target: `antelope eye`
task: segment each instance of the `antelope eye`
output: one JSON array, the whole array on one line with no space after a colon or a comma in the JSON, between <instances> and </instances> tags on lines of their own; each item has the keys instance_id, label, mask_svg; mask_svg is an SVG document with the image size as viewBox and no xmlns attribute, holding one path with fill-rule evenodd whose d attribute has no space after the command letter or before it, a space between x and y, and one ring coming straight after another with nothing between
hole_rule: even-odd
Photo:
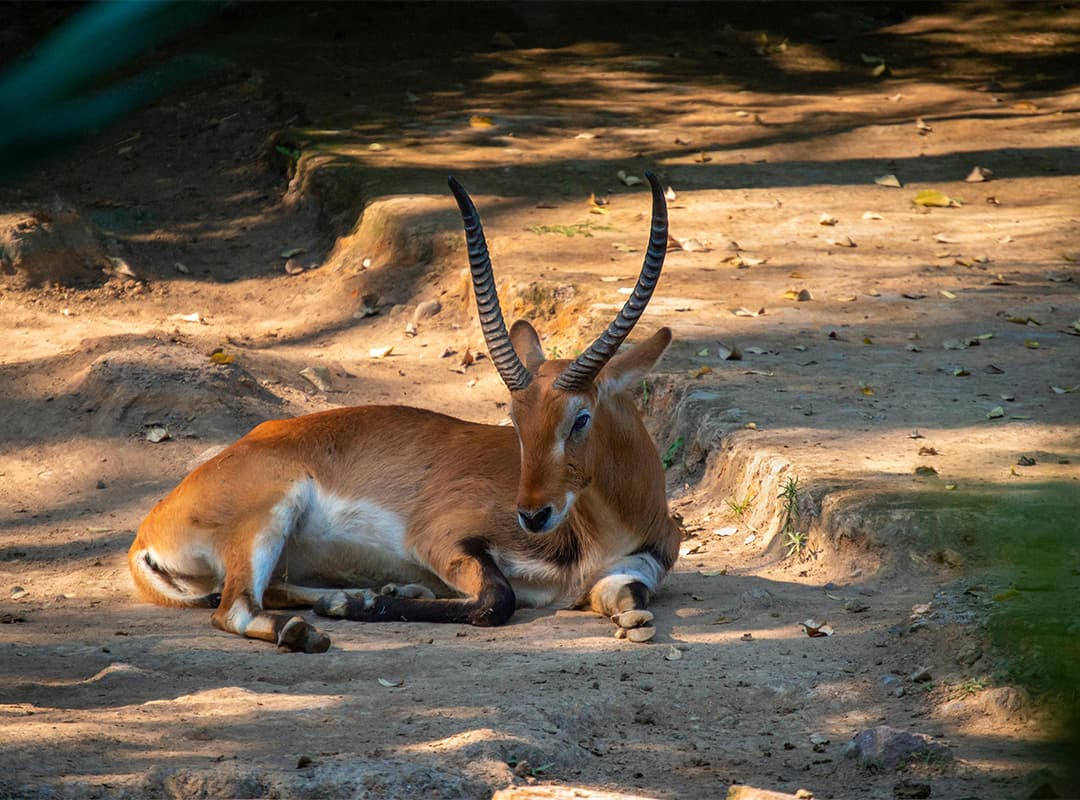
<instances>
[{"instance_id":1,"label":"antelope eye","mask_svg":"<svg viewBox=\"0 0 1080 800\"><path fill-rule=\"evenodd\" d=\"M586 410L579 412L575 419L571 430L571 434L579 433L585 430L591 420L591 414Z\"/></svg>"}]
</instances>

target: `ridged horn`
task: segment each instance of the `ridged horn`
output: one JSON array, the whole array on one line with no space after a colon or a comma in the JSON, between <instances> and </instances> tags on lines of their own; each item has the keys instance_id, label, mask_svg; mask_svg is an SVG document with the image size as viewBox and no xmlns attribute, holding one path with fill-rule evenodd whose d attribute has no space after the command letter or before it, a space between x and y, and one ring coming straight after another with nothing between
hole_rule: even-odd
<instances>
[{"instance_id":1,"label":"ridged horn","mask_svg":"<svg viewBox=\"0 0 1080 800\"><path fill-rule=\"evenodd\" d=\"M559 375L552 386L565 391L579 391L589 385L604 366L615 354L642 314L651 298L661 272L667 248L668 236L667 208L663 190L659 180L650 172L644 173L652 188L652 219L649 243L635 288L615 319L597 340Z\"/></svg>"},{"instance_id":2,"label":"ridged horn","mask_svg":"<svg viewBox=\"0 0 1080 800\"><path fill-rule=\"evenodd\" d=\"M497 294L491 261L478 212L471 198L458 181L452 175L447 182L456 199L462 215L467 243L469 260L479 317L489 354L503 381L511 392L525 389L533 378L518 357L512 345L503 317Z\"/></svg>"}]
</instances>

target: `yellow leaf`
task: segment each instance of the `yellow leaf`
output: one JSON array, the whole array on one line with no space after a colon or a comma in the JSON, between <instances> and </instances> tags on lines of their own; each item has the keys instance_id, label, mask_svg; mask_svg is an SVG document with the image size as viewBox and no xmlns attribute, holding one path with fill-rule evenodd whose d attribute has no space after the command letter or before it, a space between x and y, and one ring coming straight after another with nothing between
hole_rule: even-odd
<instances>
[{"instance_id":1,"label":"yellow leaf","mask_svg":"<svg viewBox=\"0 0 1080 800\"><path fill-rule=\"evenodd\" d=\"M223 365L233 363L235 359L233 355L227 354L220 350L218 350L211 354L210 359L212 363Z\"/></svg>"},{"instance_id":2,"label":"yellow leaf","mask_svg":"<svg viewBox=\"0 0 1080 800\"><path fill-rule=\"evenodd\" d=\"M872 345L873 343L872 339L868 336L864 336L862 342L867 345Z\"/></svg>"},{"instance_id":3,"label":"yellow leaf","mask_svg":"<svg viewBox=\"0 0 1080 800\"><path fill-rule=\"evenodd\" d=\"M472 128L489 128L494 126L494 122L490 116L482 115L472 115L469 120L469 126Z\"/></svg>"},{"instance_id":4,"label":"yellow leaf","mask_svg":"<svg viewBox=\"0 0 1080 800\"><path fill-rule=\"evenodd\" d=\"M609 214L609 210L597 200L594 193L590 193L589 199L590 213L604 215Z\"/></svg>"},{"instance_id":5,"label":"yellow leaf","mask_svg":"<svg viewBox=\"0 0 1080 800\"><path fill-rule=\"evenodd\" d=\"M1039 349L1040 345L1039 341L1030 339L1026 339L1028 340L1024 340L1024 347L1028 349Z\"/></svg>"},{"instance_id":6,"label":"yellow leaf","mask_svg":"<svg viewBox=\"0 0 1080 800\"><path fill-rule=\"evenodd\" d=\"M872 387L868 384L862 383L860 386L860 390L863 395L868 396L875 396L875 393Z\"/></svg>"},{"instance_id":7,"label":"yellow leaf","mask_svg":"<svg viewBox=\"0 0 1080 800\"><path fill-rule=\"evenodd\" d=\"M704 365L690 372L690 376L693 378L698 378L702 376L713 372L712 368L706 365Z\"/></svg>"},{"instance_id":8,"label":"yellow leaf","mask_svg":"<svg viewBox=\"0 0 1080 800\"><path fill-rule=\"evenodd\" d=\"M962 203L951 198L942 192L931 189L917 191L913 202L917 205L928 207L959 207Z\"/></svg>"},{"instance_id":9,"label":"yellow leaf","mask_svg":"<svg viewBox=\"0 0 1080 800\"><path fill-rule=\"evenodd\" d=\"M939 293L944 297L948 299L956 299L957 296L949 290L939 290Z\"/></svg>"}]
</instances>

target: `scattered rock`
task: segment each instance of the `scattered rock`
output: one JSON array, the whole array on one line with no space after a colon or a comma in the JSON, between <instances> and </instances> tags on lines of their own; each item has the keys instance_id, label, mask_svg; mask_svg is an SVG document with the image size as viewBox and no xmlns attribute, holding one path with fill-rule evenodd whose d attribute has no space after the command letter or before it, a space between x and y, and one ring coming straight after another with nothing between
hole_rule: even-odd
<instances>
[{"instance_id":1,"label":"scattered rock","mask_svg":"<svg viewBox=\"0 0 1080 800\"><path fill-rule=\"evenodd\" d=\"M325 367L320 366L318 367L306 367L298 372L302 377L318 389L322 391L331 391L333 387L331 375L329 369Z\"/></svg>"},{"instance_id":2,"label":"scattered rock","mask_svg":"<svg viewBox=\"0 0 1080 800\"><path fill-rule=\"evenodd\" d=\"M21 586L17 585L12 587L10 594L10 599L20 599L28 594L27 590Z\"/></svg>"},{"instance_id":3,"label":"scattered rock","mask_svg":"<svg viewBox=\"0 0 1080 800\"><path fill-rule=\"evenodd\" d=\"M441 312L442 308L440 301L436 300L430 300L419 303L416 308L413 317L413 322L417 323L424 319L435 316Z\"/></svg>"},{"instance_id":4,"label":"scattered rock","mask_svg":"<svg viewBox=\"0 0 1080 800\"><path fill-rule=\"evenodd\" d=\"M911 681L919 683L924 683L932 680L932 676L928 667L918 667L909 676Z\"/></svg>"},{"instance_id":5,"label":"scattered rock","mask_svg":"<svg viewBox=\"0 0 1080 800\"><path fill-rule=\"evenodd\" d=\"M932 790L930 784L904 779L893 786L893 797L903 799L913 799L930 798Z\"/></svg>"},{"instance_id":6,"label":"scattered rock","mask_svg":"<svg viewBox=\"0 0 1080 800\"><path fill-rule=\"evenodd\" d=\"M943 760L951 760L951 754L942 746L933 742L928 736L899 730L885 725L865 730L857 734L845 750L845 754L855 757L865 766L878 766L885 769L892 770L904 764L915 755L931 756Z\"/></svg>"},{"instance_id":7,"label":"scattered rock","mask_svg":"<svg viewBox=\"0 0 1080 800\"><path fill-rule=\"evenodd\" d=\"M305 271L305 267L295 258L290 258L285 262L284 269L287 275L296 275Z\"/></svg>"},{"instance_id":8,"label":"scattered rock","mask_svg":"<svg viewBox=\"0 0 1080 800\"><path fill-rule=\"evenodd\" d=\"M981 648L978 643L970 643L961 648L956 658L956 663L962 666L970 667L974 665L983 655Z\"/></svg>"}]
</instances>

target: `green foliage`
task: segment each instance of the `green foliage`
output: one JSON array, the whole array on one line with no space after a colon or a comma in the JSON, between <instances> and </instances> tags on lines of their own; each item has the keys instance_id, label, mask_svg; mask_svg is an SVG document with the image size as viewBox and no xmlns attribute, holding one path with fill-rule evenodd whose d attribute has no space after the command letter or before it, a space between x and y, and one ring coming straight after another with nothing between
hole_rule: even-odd
<instances>
[{"instance_id":1,"label":"green foliage","mask_svg":"<svg viewBox=\"0 0 1080 800\"><path fill-rule=\"evenodd\" d=\"M784 542L787 557L802 555L808 542L808 536L806 532L801 530L798 500L799 486L797 476L789 476L786 480L778 497L782 502L782 511L784 518L781 531L784 536Z\"/></svg>"},{"instance_id":2,"label":"green foliage","mask_svg":"<svg viewBox=\"0 0 1080 800\"><path fill-rule=\"evenodd\" d=\"M673 464L678 453L683 446L684 442L683 438L679 437L669 446L665 454L662 458L662 463L665 470L669 469Z\"/></svg>"}]
</instances>

